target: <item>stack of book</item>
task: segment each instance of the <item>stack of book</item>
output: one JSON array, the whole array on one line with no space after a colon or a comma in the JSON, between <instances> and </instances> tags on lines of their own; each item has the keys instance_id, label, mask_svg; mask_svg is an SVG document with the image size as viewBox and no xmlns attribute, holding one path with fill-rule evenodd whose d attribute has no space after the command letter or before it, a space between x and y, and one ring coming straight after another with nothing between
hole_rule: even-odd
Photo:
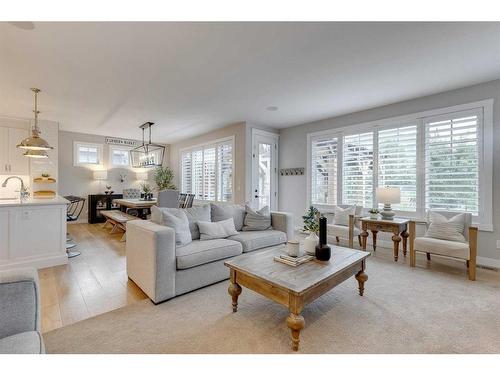
<instances>
[{"instance_id":1,"label":"stack of book","mask_svg":"<svg viewBox=\"0 0 500 375\"><path fill-rule=\"evenodd\" d=\"M313 256L305 254L301 256L295 257L290 256L286 254L282 254L274 257L274 260L294 267L307 262L315 258Z\"/></svg>"}]
</instances>

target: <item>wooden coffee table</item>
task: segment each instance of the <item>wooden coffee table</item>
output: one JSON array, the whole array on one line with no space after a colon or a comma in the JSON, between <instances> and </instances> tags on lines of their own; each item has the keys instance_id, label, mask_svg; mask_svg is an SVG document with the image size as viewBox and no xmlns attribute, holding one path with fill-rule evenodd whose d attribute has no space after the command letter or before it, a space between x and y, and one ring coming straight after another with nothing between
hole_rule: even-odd
<instances>
[{"instance_id":1,"label":"wooden coffee table","mask_svg":"<svg viewBox=\"0 0 500 375\"><path fill-rule=\"evenodd\" d=\"M286 320L287 326L291 329L292 341L292 350L297 351L299 347L299 335L305 324L304 318L300 315L306 305L352 276L357 279L359 287L359 294L363 297L364 285L368 278L365 272L365 260L371 253L331 245L332 255L330 261L325 262L314 260L296 267L290 266L273 260L274 256L285 253L285 246L281 245L261 252L243 254L224 263L230 270L230 282L228 291L232 298L232 304L233 312L237 312L238 298L244 286L288 308L290 313Z\"/></svg>"}]
</instances>

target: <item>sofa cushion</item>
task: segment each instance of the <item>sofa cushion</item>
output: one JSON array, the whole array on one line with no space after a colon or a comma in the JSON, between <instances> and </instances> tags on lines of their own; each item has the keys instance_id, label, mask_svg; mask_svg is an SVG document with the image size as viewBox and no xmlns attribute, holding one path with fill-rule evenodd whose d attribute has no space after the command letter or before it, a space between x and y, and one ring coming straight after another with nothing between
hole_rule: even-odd
<instances>
[{"instance_id":1,"label":"sofa cushion","mask_svg":"<svg viewBox=\"0 0 500 375\"><path fill-rule=\"evenodd\" d=\"M469 245L466 243L432 238L426 237L419 237L415 238L414 245L415 251L428 252L440 255L458 258L467 260L470 258L470 254Z\"/></svg>"},{"instance_id":2,"label":"sofa cushion","mask_svg":"<svg viewBox=\"0 0 500 375\"><path fill-rule=\"evenodd\" d=\"M152 217L152 221L158 224L166 226L174 229L175 233L176 246L183 246L188 244L192 241L188 218L184 210L179 208L171 208L151 206Z\"/></svg>"},{"instance_id":3,"label":"sofa cushion","mask_svg":"<svg viewBox=\"0 0 500 375\"><path fill-rule=\"evenodd\" d=\"M245 206L246 214L244 220L244 225L242 229L244 231L257 231L266 230L271 228L271 216L270 211L268 206L266 206L261 209L257 211L247 205Z\"/></svg>"},{"instance_id":4,"label":"sofa cushion","mask_svg":"<svg viewBox=\"0 0 500 375\"><path fill-rule=\"evenodd\" d=\"M285 232L274 230L265 230L263 231L258 231L240 232L236 235L229 237L228 239L240 242L243 247L243 252L248 252L263 248L280 244L285 243L287 240Z\"/></svg>"},{"instance_id":5,"label":"sofa cushion","mask_svg":"<svg viewBox=\"0 0 500 375\"><path fill-rule=\"evenodd\" d=\"M197 222L200 221L211 221L211 209L209 204L201 206L196 206L184 209L189 222L189 227L191 234L192 240L200 239L200 235L199 228Z\"/></svg>"},{"instance_id":6,"label":"sofa cushion","mask_svg":"<svg viewBox=\"0 0 500 375\"><path fill-rule=\"evenodd\" d=\"M43 340L39 332L35 331L29 331L10 336L0 339L0 354L44 354L45 350Z\"/></svg>"},{"instance_id":7,"label":"sofa cushion","mask_svg":"<svg viewBox=\"0 0 500 375\"><path fill-rule=\"evenodd\" d=\"M239 242L226 239L215 239L203 241L196 240L185 246L176 248L176 257L177 269L186 269L219 260L242 254L242 246Z\"/></svg>"},{"instance_id":8,"label":"sofa cushion","mask_svg":"<svg viewBox=\"0 0 500 375\"><path fill-rule=\"evenodd\" d=\"M228 218L230 219L214 222L202 221L198 221L198 225L200 233L200 239L202 241L229 237L238 233L235 229L234 222L233 218Z\"/></svg>"},{"instance_id":9,"label":"sofa cushion","mask_svg":"<svg viewBox=\"0 0 500 375\"><path fill-rule=\"evenodd\" d=\"M242 229L246 213L245 209L242 205L226 204L217 204L211 203L211 220L214 222L230 219L228 218L233 218L236 231L241 231Z\"/></svg>"}]
</instances>

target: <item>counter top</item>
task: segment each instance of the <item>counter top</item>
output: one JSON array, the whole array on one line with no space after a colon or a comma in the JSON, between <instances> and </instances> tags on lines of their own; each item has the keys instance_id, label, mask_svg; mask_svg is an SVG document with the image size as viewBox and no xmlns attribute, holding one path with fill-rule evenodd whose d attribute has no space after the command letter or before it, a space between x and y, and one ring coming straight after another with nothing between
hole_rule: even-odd
<instances>
[{"instance_id":1,"label":"counter top","mask_svg":"<svg viewBox=\"0 0 500 375\"><path fill-rule=\"evenodd\" d=\"M61 196L57 196L53 198L30 198L22 201L21 202L19 198L15 199L6 199L0 198L0 208L5 207L10 207L33 206L56 205L66 205L70 202Z\"/></svg>"}]
</instances>

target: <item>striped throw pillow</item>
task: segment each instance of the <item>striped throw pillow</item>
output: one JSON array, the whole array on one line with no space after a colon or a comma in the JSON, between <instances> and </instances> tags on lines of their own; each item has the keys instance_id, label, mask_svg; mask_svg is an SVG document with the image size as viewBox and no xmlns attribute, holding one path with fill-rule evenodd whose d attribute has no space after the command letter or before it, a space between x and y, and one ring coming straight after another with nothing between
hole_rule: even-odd
<instances>
[{"instance_id":1,"label":"striped throw pillow","mask_svg":"<svg viewBox=\"0 0 500 375\"><path fill-rule=\"evenodd\" d=\"M464 213L458 214L449 219L439 213L430 211L429 214L429 219L430 223L425 235L425 237L452 241L459 242L467 242L463 234L465 227L465 222L466 216Z\"/></svg>"}]
</instances>

